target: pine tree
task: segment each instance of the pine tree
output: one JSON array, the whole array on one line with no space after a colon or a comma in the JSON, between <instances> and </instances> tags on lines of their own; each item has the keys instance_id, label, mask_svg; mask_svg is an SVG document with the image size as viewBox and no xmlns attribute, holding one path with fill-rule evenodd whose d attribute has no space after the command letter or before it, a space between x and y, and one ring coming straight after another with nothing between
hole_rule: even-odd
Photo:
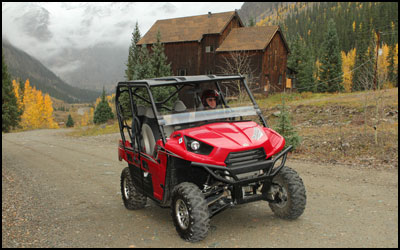
<instances>
[{"instance_id":1,"label":"pine tree","mask_svg":"<svg viewBox=\"0 0 400 250\"><path fill-rule=\"evenodd\" d=\"M69 113L68 118L66 123L66 127L73 127L74 126L74 122L71 115Z\"/></svg>"},{"instance_id":2,"label":"pine tree","mask_svg":"<svg viewBox=\"0 0 400 250\"><path fill-rule=\"evenodd\" d=\"M291 48L291 53L288 59L288 67L296 71L297 72L296 87L299 92L303 92L308 91L315 92L316 89L314 75L313 77L314 65L312 55L307 51L309 51L306 47L304 42L299 35L292 43Z\"/></svg>"},{"instance_id":3,"label":"pine tree","mask_svg":"<svg viewBox=\"0 0 400 250\"><path fill-rule=\"evenodd\" d=\"M134 30L132 34L131 43L130 47L129 48L129 53L128 57L127 68L125 71L125 76L126 80L133 80L134 78L134 74L135 68L138 64L138 60L139 54L141 47L136 45L141 38L141 36L140 31L138 26L138 22L136 22Z\"/></svg>"},{"instance_id":4,"label":"pine tree","mask_svg":"<svg viewBox=\"0 0 400 250\"><path fill-rule=\"evenodd\" d=\"M369 49L373 44L373 36L372 31L370 28L368 17L365 17L363 22L360 23L359 28L357 32L356 51L355 66L354 64L352 91L359 91L369 89L373 82L373 76L374 56L373 49Z\"/></svg>"},{"instance_id":5,"label":"pine tree","mask_svg":"<svg viewBox=\"0 0 400 250\"><path fill-rule=\"evenodd\" d=\"M171 69L170 64L167 63L167 58L164 52L164 48L162 44L161 43L161 34L159 30L158 29L156 44L155 42L152 46L152 53L150 59L153 70L154 77L158 77L169 76L171 75Z\"/></svg>"},{"instance_id":6,"label":"pine tree","mask_svg":"<svg viewBox=\"0 0 400 250\"><path fill-rule=\"evenodd\" d=\"M145 45L140 49L138 59L138 63L135 68L133 76L133 79L145 79L154 78L154 70L152 66L151 57L149 52Z\"/></svg>"},{"instance_id":7,"label":"pine tree","mask_svg":"<svg viewBox=\"0 0 400 250\"><path fill-rule=\"evenodd\" d=\"M252 16L249 21L248 26L251 27L256 26L256 20L254 16Z\"/></svg>"},{"instance_id":8,"label":"pine tree","mask_svg":"<svg viewBox=\"0 0 400 250\"><path fill-rule=\"evenodd\" d=\"M291 119L289 113L288 113L284 98L282 98L282 105L279 105L280 115L279 113L278 123L274 130L279 133L279 134L285 138L285 148L286 148L290 145L292 145L294 150L299 146L301 142L301 138L297 133L297 132L291 123Z\"/></svg>"},{"instance_id":9,"label":"pine tree","mask_svg":"<svg viewBox=\"0 0 400 250\"><path fill-rule=\"evenodd\" d=\"M321 46L320 60L321 64L319 73L320 81L318 85L318 91L323 92L334 92L341 91L344 89L342 85L343 79L342 63L339 45L339 40L338 38L334 20L330 19L328 23L328 27L324 37L324 40Z\"/></svg>"},{"instance_id":10,"label":"pine tree","mask_svg":"<svg viewBox=\"0 0 400 250\"><path fill-rule=\"evenodd\" d=\"M97 105L95 110L94 113L93 123L98 124L104 123L111 119L113 119L114 116L112 112L111 108L108 103L106 99L105 90L103 86L103 90L101 102Z\"/></svg>"},{"instance_id":11,"label":"pine tree","mask_svg":"<svg viewBox=\"0 0 400 250\"><path fill-rule=\"evenodd\" d=\"M18 107L17 98L15 97L13 88L9 73L8 72L7 66L5 63L3 53L2 56L2 132L9 132L11 128L15 128L20 122L21 111Z\"/></svg>"},{"instance_id":12,"label":"pine tree","mask_svg":"<svg viewBox=\"0 0 400 250\"><path fill-rule=\"evenodd\" d=\"M167 58L164 52L164 48L161 42L161 35L160 31L157 31L157 38L156 42L152 46L152 54L150 55L151 69L152 67L154 77L162 77L171 75L171 66L167 62ZM156 101L160 101L167 96L168 96L176 89L173 87L161 87L152 89L152 94ZM172 102L176 100L176 98L174 98L169 101L169 105L172 105Z\"/></svg>"}]
</instances>

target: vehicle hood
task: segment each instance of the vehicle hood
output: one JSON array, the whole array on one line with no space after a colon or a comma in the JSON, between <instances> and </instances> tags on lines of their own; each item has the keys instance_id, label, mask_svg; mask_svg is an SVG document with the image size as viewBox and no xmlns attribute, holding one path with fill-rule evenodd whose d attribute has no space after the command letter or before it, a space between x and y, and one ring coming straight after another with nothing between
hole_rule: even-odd
<instances>
[{"instance_id":1,"label":"vehicle hood","mask_svg":"<svg viewBox=\"0 0 400 250\"><path fill-rule=\"evenodd\" d=\"M233 149L240 149L244 147L248 147L252 146L261 145L265 143L268 139L263 130L257 123L253 122L237 122L235 123L216 123L205 125L193 130L189 130L185 131L185 135L208 144L215 147L221 147Z\"/></svg>"},{"instance_id":2,"label":"vehicle hood","mask_svg":"<svg viewBox=\"0 0 400 250\"><path fill-rule=\"evenodd\" d=\"M226 157L231 152L246 151L263 147L267 157L274 155L282 149L285 143L283 137L271 129L259 126L256 122L250 121L243 122L227 122L206 124L199 127L192 128L176 131L171 135L171 139L167 143L166 148L175 154L190 161L204 162L210 164L223 165ZM190 152L187 150L184 142L185 137L197 140L213 147L214 148L209 155L201 155Z\"/></svg>"}]
</instances>

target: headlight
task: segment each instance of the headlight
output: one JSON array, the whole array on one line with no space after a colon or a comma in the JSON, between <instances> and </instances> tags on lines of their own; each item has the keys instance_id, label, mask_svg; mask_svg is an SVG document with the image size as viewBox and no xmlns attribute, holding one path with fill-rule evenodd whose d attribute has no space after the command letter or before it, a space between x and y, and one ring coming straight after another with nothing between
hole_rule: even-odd
<instances>
[{"instance_id":1,"label":"headlight","mask_svg":"<svg viewBox=\"0 0 400 250\"><path fill-rule=\"evenodd\" d=\"M197 141L192 141L190 144L191 149L194 151L195 151L199 150L200 146L200 143Z\"/></svg>"},{"instance_id":2,"label":"headlight","mask_svg":"<svg viewBox=\"0 0 400 250\"><path fill-rule=\"evenodd\" d=\"M186 147L187 150L194 153L204 155L209 155L213 149L214 147L205 143L186 136L184 136L185 143Z\"/></svg>"}]
</instances>

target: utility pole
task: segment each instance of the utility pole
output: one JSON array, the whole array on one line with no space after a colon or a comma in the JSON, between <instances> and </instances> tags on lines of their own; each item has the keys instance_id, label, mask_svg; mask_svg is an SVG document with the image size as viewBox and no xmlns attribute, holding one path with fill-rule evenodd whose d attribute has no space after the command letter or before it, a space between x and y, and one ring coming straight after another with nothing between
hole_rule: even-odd
<instances>
[{"instance_id":1,"label":"utility pole","mask_svg":"<svg viewBox=\"0 0 400 250\"><path fill-rule=\"evenodd\" d=\"M375 67L374 78L374 82L373 89L376 90L377 88L377 73L378 59L379 53L380 37L380 33L379 31L375 32L377 33L377 37L376 50L376 60Z\"/></svg>"}]
</instances>

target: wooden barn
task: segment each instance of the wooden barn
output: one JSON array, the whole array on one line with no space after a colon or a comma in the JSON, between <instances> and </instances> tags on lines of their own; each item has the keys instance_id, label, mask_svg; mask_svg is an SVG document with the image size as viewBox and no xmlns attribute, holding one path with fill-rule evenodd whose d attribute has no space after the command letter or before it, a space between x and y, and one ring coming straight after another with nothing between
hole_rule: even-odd
<instances>
[{"instance_id":1,"label":"wooden barn","mask_svg":"<svg viewBox=\"0 0 400 250\"><path fill-rule=\"evenodd\" d=\"M291 80L287 79L287 60L289 49L282 32L278 26L245 27L236 11L218 13L209 13L204 15L158 20L136 45L146 46L149 50L152 44L156 42L156 34L160 31L162 44L174 75L189 75L222 74L227 67L228 62L231 58L239 55L246 57L251 68L253 83L258 86L257 91L266 94L273 92L279 92L291 87Z\"/></svg>"}]
</instances>

